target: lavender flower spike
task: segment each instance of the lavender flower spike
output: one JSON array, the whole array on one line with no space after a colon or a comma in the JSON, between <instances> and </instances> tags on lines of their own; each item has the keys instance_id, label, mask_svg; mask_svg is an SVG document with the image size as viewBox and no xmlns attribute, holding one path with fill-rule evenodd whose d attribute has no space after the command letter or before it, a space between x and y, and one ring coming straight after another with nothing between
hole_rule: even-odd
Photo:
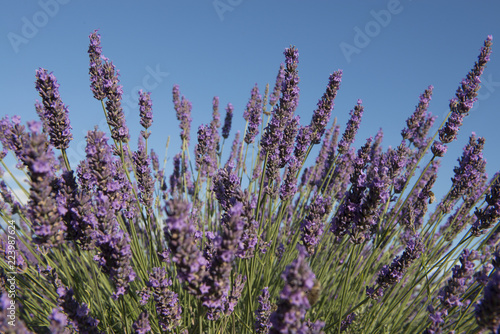
<instances>
[{"instance_id":1,"label":"lavender flower spike","mask_svg":"<svg viewBox=\"0 0 500 334\"><path fill-rule=\"evenodd\" d=\"M174 108L176 112L177 118L180 122L181 133L180 136L184 143L188 146L190 138L190 129L192 120L191 115L192 106L190 102L182 96L182 98L180 97L179 86L175 84L172 91L173 96Z\"/></svg>"},{"instance_id":2,"label":"lavender flower spike","mask_svg":"<svg viewBox=\"0 0 500 334\"><path fill-rule=\"evenodd\" d=\"M281 292L277 310L271 314L271 320L272 325L269 334L287 333L308 333L309 331L304 319L306 312L311 306L307 297L314 285L315 277L306 260L306 252L305 248L299 245L298 247L299 251L298 258L288 265L281 276L285 282L285 286Z\"/></svg>"},{"instance_id":3,"label":"lavender flower spike","mask_svg":"<svg viewBox=\"0 0 500 334\"><path fill-rule=\"evenodd\" d=\"M262 121L261 115L263 107L262 102L262 98L259 92L257 84L256 83L251 92L251 97L247 105L243 116L248 122L248 126L246 134L244 139L247 144L252 143L259 132L259 128Z\"/></svg>"},{"instance_id":4,"label":"lavender flower spike","mask_svg":"<svg viewBox=\"0 0 500 334\"><path fill-rule=\"evenodd\" d=\"M42 120L47 127L48 132L50 136L50 141L53 146L58 149L67 149L72 138L71 129L68 113L68 108L63 103L60 97L58 88L60 87L55 77L52 73L49 74L46 69L39 68L36 72L36 88L42 99L43 104L43 108L41 112L43 116Z\"/></svg>"},{"instance_id":5,"label":"lavender flower spike","mask_svg":"<svg viewBox=\"0 0 500 334\"><path fill-rule=\"evenodd\" d=\"M125 116L121 104L122 97L123 93L122 86L119 85L118 72L112 62L106 61L103 65L103 74L105 79L104 84L107 99L106 103L107 117L107 121L111 128L111 136L115 141L126 143L130 137L128 128L125 123Z\"/></svg>"},{"instance_id":6,"label":"lavender flower spike","mask_svg":"<svg viewBox=\"0 0 500 334\"><path fill-rule=\"evenodd\" d=\"M311 122L312 130L315 134L315 138L313 140L313 144L319 144L322 136L329 121L334 104L334 100L337 94L337 92L340 86L342 75L342 70L339 70L330 75L329 82L326 91L318 103L318 108L314 112Z\"/></svg>"},{"instance_id":7,"label":"lavender flower spike","mask_svg":"<svg viewBox=\"0 0 500 334\"><path fill-rule=\"evenodd\" d=\"M228 103L227 107L226 108L226 114L223 127L222 130L222 136L225 140L226 139L230 136L229 135L231 129L233 114L233 109L234 109L231 103Z\"/></svg>"},{"instance_id":8,"label":"lavender flower spike","mask_svg":"<svg viewBox=\"0 0 500 334\"><path fill-rule=\"evenodd\" d=\"M103 68L102 63L102 51L100 37L96 30L89 36L90 42L88 52L90 60L90 66L89 70L91 85L91 89L96 99L102 101L106 96L104 84Z\"/></svg>"},{"instance_id":9,"label":"lavender flower spike","mask_svg":"<svg viewBox=\"0 0 500 334\"><path fill-rule=\"evenodd\" d=\"M258 298L259 307L255 312L255 322L254 329L257 334L265 334L269 333L269 329L271 328L270 318L271 312L271 304L269 300L270 296L269 291L266 286L262 291L260 296Z\"/></svg>"},{"instance_id":10,"label":"lavender flower spike","mask_svg":"<svg viewBox=\"0 0 500 334\"><path fill-rule=\"evenodd\" d=\"M362 105L362 100L358 98L357 104L354 108L350 113L351 117L348 122L346 129L338 145L338 153L343 154L347 153L350 146L354 141L357 132L359 128L362 116L364 111L364 107Z\"/></svg>"},{"instance_id":11,"label":"lavender flower spike","mask_svg":"<svg viewBox=\"0 0 500 334\"><path fill-rule=\"evenodd\" d=\"M500 266L499 268L500 260L499 256L497 252L496 259L495 271L490 275L488 283L484 290L484 294L483 298L476 306L475 313L477 322L481 329L487 328L496 334L500 327Z\"/></svg>"},{"instance_id":12,"label":"lavender flower spike","mask_svg":"<svg viewBox=\"0 0 500 334\"><path fill-rule=\"evenodd\" d=\"M280 96L281 91L283 82L285 77L285 68L283 64L281 64L278 73L276 80L275 86L271 95L269 99L269 104L270 104L272 108L277 102Z\"/></svg>"},{"instance_id":13,"label":"lavender flower spike","mask_svg":"<svg viewBox=\"0 0 500 334\"><path fill-rule=\"evenodd\" d=\"M150 133L147 132L147 129L151 126L153 121L152 114L152 109L151 92L144 93L141 89L139 92L140 120L140 124L146 131L140 131L145 139L148 139Z\"/></svg>"}]
</instances>

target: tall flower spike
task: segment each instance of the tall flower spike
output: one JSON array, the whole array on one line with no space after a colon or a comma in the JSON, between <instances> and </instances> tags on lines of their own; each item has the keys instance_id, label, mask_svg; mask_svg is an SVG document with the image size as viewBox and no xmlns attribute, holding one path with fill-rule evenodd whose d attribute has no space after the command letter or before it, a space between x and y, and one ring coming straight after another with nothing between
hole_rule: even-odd
<instances>
[{"instance_id":1,"label":"tall flower spike","mask_svg":"<svg viewBox=\"0 0 500 334\"><path fill-rule=\"evenodd\" d=\"M401 134L404 140L408 140L413 144L418 137L419 128L423 126L425 121L426 112L428 108L429 103L431 99L434 86L430 85L424 92L419 98L419 102L414 112L411 117L406 120L407 127L402 130Z\"/></svg>"},{"instance_id":2,"label":"tall flower spike","mask_svg":"<svg viewBox=\"0 0 500 334\"><path fill-rule=\"evenodd\" d=\"M231 103L228 103L227 107L226 108L226 114L223 127L222 130L222 136L225 140L226 139L230 136L229 135L231 129L233 114L233 109L234 109Z\"/></svg>"},{"instance_id":3,"label":"tall flower spike","mask_svg":"<svg viewBox=\"0 0 500 334\"><path fill-rule=\"evenodd\" d=\"M181 133L180 135L181 139L186 146L189 146L190 136L190 129L192 120L191 115L192 106L190 102L182 96L182 98L180 97L179 86L175 84L172 91L173 95L174 108L176 112L177 118L180 122Z\"/></svg>"},{"instance_id":4,"label":"tall flower spike","mask_svg":"<svg viewBox=\"0 0 500 334\"><path fill-rule=\"evenodd\" d=\"M500 259L497 252L496 259L495 271L490 275L488 283L484 289L484 293L483 297L476 305L475 313L477 322L481 329L488 329L495 333L500 329L500 266L499 268Z\"/></svg>"},{"instance_id":5,"label":"tall flower spike","mask_svg":"<svg viewBox=\"0 0 500 334\"><path fill-rule=\"evenodd\" d=\"M151 172L150 165L151 159L148 157L144 143L141 137L139 139L138 148L137 152L133 152L133 156L132 156L135 167L139 191L140 191L139 197L141 202L145 207L150 216L153 212L152 210L154 186L154 181Z\"/></svg>"},{"instance_id":6,"label":"tall flower spike","mask_svg":"<svg viewBox=\"0 0 500 334\"><path fill-rule=\"evenodd\" d=\"M277 76L275 86L271 95L269 99L269 104L270 104L272 108L277 102L280 96L282 87L282 84L285 77L285 69L284 64L281 64Z\"/></svg>"},{"instance_id":7,"label":"tall flower spike","mask_svg":"<svg viewBox=\"0 0 500 334\"><path fill-rule=\"evenodd\" d=\"M318 108L314 112L311 122L312 131L315 133L315 137L312 142L315 144L319 144L322 136L329 121L334 104L334 100L337 94L337 92L340 86L342 75L342 70L339 70L330 75L329 82L326 91L318 103Z\"/></svg>"},{"instance_id":8,"label":"tall flower spike","mask_svg":"<svg viewBox=\"0 0 500 334\"><path fill-rule=\"evenodd\" d=\"M280 294L277 310L271 314L271 321L272 325L269 334L287 333L308 333L309 331L304 319L306 312L311 306L307 297L314 285L315 277L306 260L306 251L303 246L298 246L299 251L298 258L294 260L291 264L287 266L281 277L285 281L285 285Z\"/></svg>"},{"instance_id":9,"label":"tall flower spike","mask_svg":"<svg viewBox=\"0 0 500 334\"><path fill-rule=\"evenodd\" d=\"M91 89L95 98L102 101L106 96L104 84L104 80L102 62L102 52L100 35L99 35L96 30L89 36L90 42L88 52L90 60L89 75L90 73Z\"/></svg>"},{"instance_id":10,"label":"tall flower spike","mask_svg":"<svg viewBox=\"0 0 500 334\"><path fill-rule=\"evenodd\" d=\"M43 111L39 112L44 116L40 118L46 126L50 137L50 141L53 146L58 149L66 149L69 147L69 143L72 139L71 128L68 113L68 108L63 103L60 97L59 90L59 85L53 73L49 73L46 69L39 68L36 72L36 88L42 99L43 107Z\"/></svg>"},{"instance_id":11,"label":"tall flower spike","mask_svg":"<svg viewBox=\"0 0 500 334\"><path fill-rule=\"evenodd\" d=\"M262 121L261 115L263 107L262 102L262 98L259 92L257 84L256 83L251 92L251 97L247 105L243 116L248 122L248 126L246 134L244 139L247 144L252 143L259 132L259 128Z\"/></svg>"},{"instance_id":12,"label":"tall flower spike","mask_svg":"<svg viewBox=\"0 0 500 334\"><path fill-rule=\"evenodd\" d=\"M125 116L121 104L122 97L123 93L122 86L119 85L118 72L112 62L106 60L103 66L103 74L105 79L104 84L107 99L106 103L107 117L107 121L111 128L111 136L115 141L126 143L130 137L128 128L125 123Z\"/></svg>"},{"instance_id":13,"label":"tall flower spike","mask_svg":"<svg viewBox=\"0 0 500 334\"><path fill-rule=\"evenodd\" d=\"M269 329L271 328L270 318L271 312L271 304L269 300L270 296L269 291L267 287L265 287L258 298L258 302L259 304L258 308L255 312L255 321L254 328L256 333L261 334L265 334L269 333Z\"/></svg>"},{"instance_id":14,"label":"tall flower spike","mask_svg":"<svg viewBox=\"0 0 500 334\"><path fill-rule=\"evenodd\" d=\"M496 173L493 178L495 180L493 184L489 187L489 193L486 197L487 208L481 209L476 209L475 213L477 220L472 227L471 231L474 236L478 236L484 233L484 230L488 229L493 226L499 221L500 217L500 173Z\"/></svg>"},{"instance_id":15,"label":"tall flower spike","mask_svg":"<svg viewBox=\"0 0 500 334\"><path fill-rule=\"evenodd\" d=\"M145 131L141 131L142 135L147 140L150 134L147 130L151 126L153 121L152 109L151 92L144 93L141 89L139 92L140 121L140 125L145 129Z\"/></svg>"},{"instance_id":16,"label":"tall flower spike","mask_svg":"<svg viewBox=\"0 0 500 334\"><path fill-rule=\"evenodd\" d=\"M350 113L351 116L349 120L345 131L338 145L338 154L344 154L348 152L350 146L354 141L357 132L359 128L362 116L364 111L364 107L362 105L362 100L358 99L357 104L354 108Z\"/></svg>"}]
</instances>

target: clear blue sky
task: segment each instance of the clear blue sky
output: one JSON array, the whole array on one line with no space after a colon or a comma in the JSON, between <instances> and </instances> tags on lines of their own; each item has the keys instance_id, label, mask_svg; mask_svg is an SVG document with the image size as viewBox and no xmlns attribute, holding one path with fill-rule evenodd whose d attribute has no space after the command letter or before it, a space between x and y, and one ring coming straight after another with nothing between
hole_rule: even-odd
<instances>
[{"instance_id":1,"label":"clear blue sky","mask_svg":"<svg viewBox=\"0 0 500 334\"><path fill-rule=\"evenodd\" d=\"M438 116L436 123L440 124L448 109L448 104L461 80L471 68L487 35L493 34L493 54L483 77L480 100L464 123L457 140L451 144L443 162L440 185L449 186L450 173L472 131L486 138L485 154L490 176L500 169L500 156L497 152L500 142L500 2L496 0L468 1L393 0L375 1L266 1L262 0L140 1L15 0L4 3L0 14L2 75L1 79L2 115L20 115L23 121L37 118L34 104L38 96L34 85L36 68L42 67L54 72L58 80L63 101L69 108L74 137L69 153L73 166L84 157L84 134L104 119L100 103L91 96L88 73L88 35L97 28L102 36L103 54L112 60L120 71L125 94L133 100L124 103L131 135L131 147L135 150L139 129L137 88L152 88L154 121L152 129L151 144L162 157L167 136L172 136L168 157L174 156L180 146L178 125L173 108L171 90L178 83L181 91L193 104L192 144L199 124L210 122L212 96L219 96L222 108L230 101L235 107L235 118L231 138L236 128L243 130L242 114L255 82L263 91L266 83L273 85L280 63L284 61L283 50L291 44L296 45L300 54L299 68L301 96L297 113L302 117L302 124L308 123L318 100L323 93L330 73L340 68L345 72L333 113L343 130L350 111L359 97L366 108L356 146L383 127L385 135L383 147L398 145L405 120L413 111L420 95L429 84L435 85L434 95L429 110Z\"/></svg>"}]
</instances>

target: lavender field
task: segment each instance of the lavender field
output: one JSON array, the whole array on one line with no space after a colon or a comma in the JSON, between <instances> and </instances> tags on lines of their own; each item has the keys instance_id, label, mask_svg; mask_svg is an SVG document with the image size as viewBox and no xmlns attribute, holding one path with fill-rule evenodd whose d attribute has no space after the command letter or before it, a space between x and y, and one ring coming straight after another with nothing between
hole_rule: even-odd
<instances>
[{"instance_id":1,"label":"lavender field","mask_svg":"<svg viewBox=\"0 0 500 334\"><path fill-rule=\"evenodd\" d=\"M5 115L0 121L2 150L1 189L0 331L4 333L468 333L500 333L500 174L486 175L485 139L472 132L460 156L447 156L447 147L454 141L478 98L482 74L490 59L493 37L487 36L474 63L450 98L449 111L440 124L428 109L435 87L423 87L401 131L400 142L386 144L381 130L368 138L356 138L365 110L362 99L354 102L346 124L338 124L333 110L337 94L342 92L343 70L338 70L323 79L327 84L310 119L295 115L299 102L299 51L294 45L284 49L282 64L276 64L276 81L264 87L253 86L243 114L213 97L211 122L192 128L192 104L179 85L172 86L172 121L179 125L178 133L180 146L153 148L149 141L156 114L151 93L140 90L136 108L141 128L139 136L132 136L122 106L123 92L117 67L106 55L106 42L97 30L90 34L88 47L90 92L95 99L95 111L105 116L107 127L87 130L84 159L75 164L67 156L73 138L70 114L54 72L40 67L34 74L36 92L41 96L35 105L38 120ZM433 191L443 160L455 161L450 188L443 194ZM232 126L235 119L244 119L244 129ZM16 159L16 171L4 162L8 159Z\"/></svg>"}]
</instances>

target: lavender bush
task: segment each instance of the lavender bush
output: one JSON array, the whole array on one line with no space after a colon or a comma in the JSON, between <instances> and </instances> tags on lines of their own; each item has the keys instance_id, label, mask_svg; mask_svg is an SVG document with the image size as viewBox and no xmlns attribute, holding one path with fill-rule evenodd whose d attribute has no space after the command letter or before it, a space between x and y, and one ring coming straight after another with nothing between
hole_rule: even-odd
<instances>
[{"instance_id":1,"label":"lavender bush","mask_svg":"<svg viewBox=\"0 0 500 334\"><path fill-rule=\"evenodd\" d=\"M437 200L433 190L441 160L445 158L447 145L454 140L478 96L482 74L491 54L492 36L488 36L474 65L458 87L445 120L436 130L433 126L435 119L428 110L434 87L425 88L401 133L401 142L395 147L382 148L383 131L353 147L365 108L361 99L355 102L345 129L330 121L336 95L341 90L342 70L332 73L309 123L294 114L299 102L299 53L295 47L287 48L272 91L254 86L242 116L228 103L222 123L217 96L213 100L213 119L191 134L191 104L177 85L172 88L174 108L180 127L181 149L174 153L171 176L160 166L158 155L147 146L154 122L153 96L140 90L137 111L142 129L135 150L121 106L122 92L116 66L102 54L101 36L95 31L90 36L90 95L99 101L110 128L88 131L85 160L72 167L65 152L71 144L71 112L61 99L55 74L41 68L36 71L36 88L42 100L34 105L40 122L5 116L1 121L0 214L3 220L0 241L0 332L9 333L474 333L500 331L500 256L499 252L500 172L488 178L482 151L486 140L473 133L455 167L450 190ZM28 188L4 163L8 155L18 160L17 168L26 173ZM248 124L240 132L232 126L233 117L243 117ZM318 157L312 156L314 145L319 145ZM15 323L11 306L15 305Z\"/></svg>"}]
</instances>

